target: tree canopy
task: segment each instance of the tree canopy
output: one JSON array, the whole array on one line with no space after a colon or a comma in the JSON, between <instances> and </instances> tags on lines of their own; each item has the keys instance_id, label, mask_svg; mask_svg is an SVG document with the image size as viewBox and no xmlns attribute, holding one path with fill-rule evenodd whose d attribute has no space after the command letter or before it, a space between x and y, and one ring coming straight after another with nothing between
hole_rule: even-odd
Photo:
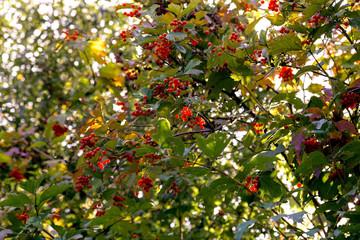
<instances>
[{"instance_id":1,"label":"tree canopy","mask_svg":"<svg viewBox=\"0 0 360 240\"><path fill-rule=\"evenodd\" d=\"M276 0L264 1L146 0L124 3L120 1L35 1L18 0L4 2L0 13L0 81L0 191L0 239L237 239L356 239L360 237L360 198L359 187L360 165L359 116L360 90L359 48L360 10L358 0Z\"/></svg>"}]
</instances>

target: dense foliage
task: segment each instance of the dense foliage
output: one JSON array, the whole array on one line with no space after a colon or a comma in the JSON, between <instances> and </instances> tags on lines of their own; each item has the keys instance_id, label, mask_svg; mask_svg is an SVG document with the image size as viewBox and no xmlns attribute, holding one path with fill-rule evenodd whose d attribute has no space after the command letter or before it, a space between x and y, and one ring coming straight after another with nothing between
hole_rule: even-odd
<instances>
[{"instance_id":1,"label":"dense foliage","mask_svg":"<svg viewBox=\"0 0 360 240\"><path fill-rule=\"evenodd\" d=\"M26 1L17 1L0 21L2 60L0 66L1 92L0 175L1 181L0 238L19 239L292 239L360 239L360 220L359 166L360 162L359 119L360 87L359 50L360 9L358 1L301 0L285 1L219 1L213 4L203 0L174 0L168 1L146 0L133 3L118 3L111 8L88 4L84 1L68 9L62 2L53 2L47 15L26 5Z\"/></svg>"}]
</instances>

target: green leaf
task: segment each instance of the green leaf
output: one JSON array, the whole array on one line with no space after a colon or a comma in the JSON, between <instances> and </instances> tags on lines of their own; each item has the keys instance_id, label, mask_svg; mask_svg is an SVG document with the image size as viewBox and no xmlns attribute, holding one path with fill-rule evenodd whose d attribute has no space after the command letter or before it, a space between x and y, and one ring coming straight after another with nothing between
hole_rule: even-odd
<instances>
[{"instance_id":1,"label":"green leaf","mask_svg":"<svg viewBox=\"0 0 360 240\"><path fill-rule=\"evenodd\" d=\"M172 136L172 133L170 129L170 124L168 120L166 119L161 119L156 123L155 127L157 131L157 133L152 135L152 137L158 144L162 144L166 139L167 137Z\"/></svg>"},{"instance_id":2,"label":"green leaf","mask_svg":"<svg viewBox=\"0 0 360 240\"><path fill-rule=\"evenodd\" d=\"M273 42L269 43L270 51L269 49L269 54L273 54L274 55L284 52L294 51L298 51L302 50L302 46L301 41L297 36L296 34L291 33L286 35L285 35L274 39Z\"/></svg>"},{"instance_id":3,"label":"green leaf","mask_svg":"<svg viewBox=\"0 0 360 240\"><path fill-rule=\"evenodd\" d=\"M291 92L293 93L280 93L276 95L276 96L272 98L271 102L280 102L284 101L293 104L296 109L302 109L303 107L303 103L301 99L297 97L295 92Z\"/></svg>"},{"instance_id":4,"label":"green leaf","mask_svg":"<svg viewBox=\"0 0 360 240\"><path fill-rule=\"evenodd\" d=\"M149 100L152 98L153 94L153 90L150 89L145 87L142 87L139 92L145 96L147 96Z\"/></svg>"},{"instance_id":5,"label":"green leaf","mask_svg":"<svg viewBox=\"0 0 360 240\"><path fill-rule=\"evenodd\" d=\"M209 97L216 100L223 89L230 91L236 86L236 82L230 77L229 73L219 72L212 72L209 77L206 86L207 88L211 88L211 92L209 93Z\"/></svg>"},{"instance_id":6,"label":"green leaf","mask_svg":"<svg viewBox=\"0 0 360 240\"><path fill-rule=\"evenodd\" d=\"M274 216L271 217L271 219L272 219L276 222L282 218L282 217L289 218L296 222L300 223L303 222L303 217L306 212L304 211L300 212L291 214L281 214Z\"/></svg>"},{"instance_id":7,"label":"green leaf","mask_svg":"<svg viewBox=\"0 0 360 240\"><path fill-rule=\"evenodd\" d=\"M28 192L32 194L35 194L36 190L38 189L45 178L49 176L48 175L47 173L42 174L42 175L35 179L31 179L24 181L20 182L19 184L21 188Z\"/></svg>"},{"instance_id":8,"label":"green leaf","mask_svg":"<svg viewBox=\"0 0 360 240\"><path fill-rule=\"evenodd\" d=\"M252 145L255 135L253 132L254 131L249 131L245 137L243 138L242 142L244 146L245 147L247 148Z\"/></svg>"},{"instance_id":9,"label":"green leaf","mask_svg":"<svg viewBox=\"0 0 360 240\"><path fill-rule=\"evenodd\" d=\"M310 66L305 66L300 69L294 76L294 78L299 78L299 77L307 72L318 70L320 69L318 67L313 65L308 65Z\"/></svg>"},{"instance_id":10,"label":"green leaf","mask_svg":"<svg viewBox=\"0 0 360 240\"><path fill-rule=\"evenodd\" d=\"M159 149L148 145L145 145L141 146L141 148L137 149L136 150L135 156L138 157L151 153L155 153L159 152Z\"/></svg>"},{"instance_id":11,"label":"green leaf","mask_svg":"<svg viewBox=\"0 0 360 240\"><path fill-rule=\"evenodd\" d=\"M351 169L355 167L356 165L360 164L360 141L356 140L353 141L351 141L342 147L339 152L335 155L335 158L343 159L341 160L345 161L345 163L347 167L347 168Z\"/></svg>"},{"instance_id":12,"label":"green leaf","mask_svg":"<svg viewBox=\"0 0 360 240\"><path fill-rule=\"evenodd\" d=\"M245 31L245 34L248 35L252 32L257 24L262 18L261 16L260 18L258 18L248 25L248 26Z\"/></svg>"},{"instance_id":13,"label":"green leaf","mask_svg":"<svg viewBox=\"0 0 360 240\"><path fill-rule=\"evenodd\" d=\"M184 74L191 74L191 70L196 66L202 63L203 62L198 59L191 59L187 65L186 66L184 72Z\"/></svg>"},{"instance_id":14,"label":"green leaf","mask_svg":"<svg viewBox=\"0 0 360 240\"><path fill-rule=\"evenodd\" d=\"M6 199L1 202L0 203L0 207L7 206L18 207L22 207L26 204L31 203L31 199L25 194L23 193L12 193L7 196L7 199Z\"/></svg>"},{"instance_id":15,"label":"green leaf","mask_svg":"<svg viewBox=\"0 0 360 240\"><path fill-rule=\"evenodd\" d=\"M105 214L99 217L94 218L89 225L89 227L99 226L100 225L104 225L104 227L110 226L111 225L115 222L122 218L122 214L120 208L113 206L111 209L107 210Z\"/></svg>"},{"instance_id":16,"label":"green leaf","mask_svg":"<svg viewBox=\"0 0 360 240\"><path fill-rule=\"evenodd\" d=\"M63 192L69 188L73 186L69 184L67 185L54 185L44 190L41 195L40 202L47 201L51 199L59 194Z\"/></svg>"},{"instance_id":17,"label":"green leaf","mask_svg":"<svg viewBox=\"0 0 360 240\"><path fill-rule=\"evenodd\" d=\"M280 14L275 14L277 15L270 16L266 16L266 17L273 25L280 26L284 24L285 22L285 21L284 17Z\"/></svg>"},{"instance_id":18,"label":"green leaf","mask_svg":"<svg viewBox=\"0 0 360 240\"><path fill-rule=\"evenodd\" d=\"M182 168L180 172L183 173L187 173L193 176L199 177L202 176L209 174L212 171L207 168L201 167L190 167L186 168Z\"/></svg>"},{"instance_id":19,"label":"green leaf","mask_svg":"<svg viewBox=\"0 0 360 240\"><path fill-rule=\"evenodd\" d=\"M185 148L184 142L179 138L173 137L172 137L173 136L166 138L165 142L162 145L163 148L169 148L176 152L180 155L183 155Z\"/></svg>"},{"instance_id":20,"label":"green leaf","mask_svg":"<svg viewBox=\"0 0 360 240\"><path fill-rule=\"evenodd\" d=\"M237 229L235 235L235 240L240 240L243 236L246 231L247 231L248 227L249 227L257 221L257 219L253 220L251 220L244 222L240 223L237 227Z\"/></svg>"},{"instance_id":21,"label":"green leaf","mask_svg":"<svg viewBox=\"0 0 360 240\"><path fill-rule=\"evenodd\" d=\"M245 176L249 175L249 173L255 170L266 170L271 167L273 162L278 160L278 158L270 156L268 156L260 155L260 154L256 156L248 162L246 163L244 167L243 174Z\"/></svg>"},{"instance_id":22,"label":"green leaf","mask_svg":"<svg viewBox=\"0 0 360 240\"><path fill-rule=\"evenodd\" d=\"M172 3L168 5L167 10L174 13L176 16L180 16L179 15L181 12L181 7L179 5ZM181 19L181 17L178 18Z\"/></svg>"},{"instance_id":23,"label":"green leaf","mask_svg":"<svg viewBox=\"0 0 360 240\"><path fill-rule=\"evenodd\" d=\"M187 8L184 9L179 16L179 20L180 19L184 16L192 12L197 6L201 1L202 0L193 0L188 4Z\"/></svg>"},{"instance_id":24,"label":"green leaf","mask_svg":"<svg viewBox=\"0 0 360 240\"><path fill-rule=\"evenodd\" d=\"M3 153L0 153L0 163L11 163L11 158L7 155Z\"/></svg>"},{"instance_id":25,"label":"green leaf","mask_svg":"<svg viewBox=\"0 0 360 240\"><path fill-rule=\"evenodd\" d=\"M182 40L187 37L187 34L179 32L170 32L172 33L168 33L166 37L166 39L173 41Z\"/></svg>"},{"instance_id":26,"label":"green leaf","mask_svg":"<svg viewBox=\"0 0 360 240\"><path fill-rule=\"evenodd\" d=\"M272 176L271 178L271 173L269 172L265 172L267 173L262 174L259 176L260 180L260 185L259 190L263 198L270 198L267 200L271 201L275 201L275 199L280 197L282 194L282 187L277 181L276 182Z\"/></svg>"},{"instance_id":27,"label":"green leaf","mask_svg":"<svg viewBox=\"0 0 360 240\"><path fill-rule=\"evenodd\" d=\"M205 155L214 160L219 156L228 144L229 143L231 139L227 137L226 133L222 133L218 132L219 133L213 133L209 135L206 139L201 136L202 135L196 135L196 140L199 147L202 150Z\"/></svg>"},{"instance_id":28,"label":"green leaf","mask_svg":"<svg viewBox=\"0 0 360 240\"><path fill-rule=\"evenodd\" d=\"M38 141L40 142L36 142L30 145L29 148L40 147L46 146L47 144L47 143L43 141Z\"/></svg>"},{"instance_id":29,"label":"green leaf","mask_svg":"<svg viewBox=\"0 0 360 240\"><path fill-rule=\"evenodd\" d=\"M318 151L316 151L311 153L310 153L306 159L302 161L299 167L295 170L295 174L297 174L306 175L311 173L317 168L321 168L328 163L324 154Z\"/></svg>"}]
</instances>

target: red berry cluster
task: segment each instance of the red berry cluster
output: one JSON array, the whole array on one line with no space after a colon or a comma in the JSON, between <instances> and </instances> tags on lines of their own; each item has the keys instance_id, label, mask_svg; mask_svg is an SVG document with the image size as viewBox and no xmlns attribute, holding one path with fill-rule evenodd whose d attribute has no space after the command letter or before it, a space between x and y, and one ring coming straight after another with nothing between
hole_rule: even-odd
<instances>
[{"instance_id":1,"label":"red berry cluster","mask_svg":"<svg viewBox=\"0 0 360 240\"><path fill-rule=\"evenodd\" d=\"M97 203L99 204L94 204L94 206L92 206L92 210L97 210L96 212L96 216L99 216L97 217L104 215L106 212L106 210L99 210L101 207L101 203Z\"/></svg>"},{"instance_id":2,"label":"red berry cluster","mask_svg":"<svg viewBox=\"0 0 360 240\"><path fill-rule=\"evenodd\" d=\"M110 163L110 159L103 160L103 157L99 157L97 164L100 170L103 170L106 165ZM96 172L96 168L93 168L93 172ZM105 152L107 151L102 151Z\"/></svg>"},{"instance_id":3,"label":"red berry cluster","mask_svg":"<svg viewBox=\"0 0 360 240\"><path fill-rule=\"evenodd\" d=\"M317 138L312 138L304 141L303 142L305 146L305 152L308 153L309 153L313 152L322 147L322 146L320 142L318 142Z\"/></svg>"},{"instance_id":4,"label":"red berry cluster","mask_svg":"<svg viewBox=\"0 0 360 240\"><path fill-rule=\"evenodd\" d=\"M188 117L189 119L192 115L192 112L190 108L186 107L183 107L183 111L182 109L181 114L182 114L181 119L184 121L188 121ZM179 117L179 115L175 115L175 118L178 119Z\"/></svg>"},{"instance_id":5,"label":"red berry cluster","mask_svg":"<svg viewBox=\"0 0 360 240\"><path fill-rule=\"evenodd\" d=\"M349 93L342 94L343 100L341 101L344 108L349 108L353 109L360 101L360 95L357 94L353 92Z\"/></svg>"},{"instance_id":6,"label":"red berry cluster","mask_svg":"<svg viewBox=\"0 0 360 240\"><path fill-rule=\"evenodd\" d=\"M124 152L122 156L119 158L124 159L125 159L130 162L133 163L135 159L135 158L133 154Z\"/></svg>"},{"instance_id":7,"label":"red berry cluster","mask_svg":"<svg viewBox=\"0 0 360 240\"><path fill-rule=\"evenodd\" d=\"M90 136L82 138L80 142L81 144L80 149L85 149L86 147L93 148L96 143L98 140L98 138L95 138L95 134L93 132Z\"/></svg>"},{"instance_id":8,"label":"red berry cluster","mask_svg":"<svg viewBox=\"0 0 360 240\"><path fill-rule=\"evenodd\" d=\"M16 217L18 217L20 221L23 221L25 225L28 219L29 218L27 213L25 213L21 215L17 214L16 213Z\"/></svg>"},{"instance_id":9,"label":"red berry cluster","mask_svg":"<svg viewBox=\"0 0 360 240\"><path fill-rule=\"evenodd\" d=\"M263 64L266 65L267 63L267 59L264 57L262 57L262 50L254 50L254 54L251 54L249 55L252 60L255 61L259 61ZM257 59L257 57L259 58L261 59Z\"/></svg>"},{"instance_id":10,"label":"red berry cluster","mask_svg":"<svg viewBox=\"0 0 360 240\"><path fill-rule=\"evenodd\" d=\"M137 79L138 75L139 74L135 71L137 70L132 70L127 71L127 67L126 69L125 67L126 70L124 70L128 72L126 72L126 77L131 80Z\"/></svg>"},{"instance_id":11,"label":"red berry cluster","mask_svg":"<svg viewBox=\"0 0 360 240\"><path fill-rule=\"evenodd\" d=\"M124 204L122 202L127 198L123 197L119 196L120 195L115 195L113 198L113 205L116 206L124 207Z\"/></svg>"},{"instance_id":12,"label":"red berry cluster","mask_svg":"<svg viewBox=\"0 0 360 240\"><path fill-rule=\"evenodd\" d=\"M279 31L280 34L286 34L290 33L290 30L289 30L284 27L282 27Z\"/></svg>"},{"instance_id":13,"label":"red berry cluster","mask_svg":"<svg viewBox=\"0 0 360 240\"><path fill-rule=\"evenodd\" d=\"M174 93L176 93L176 96L180 96L183 90L184 92L189 85L189 81L186 81L182 82L177 78L171 77L168 79L164 79L164 84L158 84L156 85L153 83L150 84L150 87L153 88L155 87L153 94L154 97L158 96L165 99L167 98L169 94Z\"/></svg>"},{"instance_id":14,"label":"red berry cluster","mask_svg":"<svg viewBox=\"0 0 360 240\"><path fill-rule=\"evenodd\" d=\"M159 36L159 40L161 40L161 44L157 43L156 42L157 48L155 49L155 53L160 59L165 60L166 60L171 53L171 49L170 48L172 44L172 41L168 40L165 38L167 35L165 32L164 34Z\"/></svg>"},{"instance_id":15,"label":"red berry cluster","mask_svg":"<svg viewBox=\"0 0 360 240\"><path fill-rule=\"evenodd\" d=\"M191 44L193 47L197 46L201 41L202 43L202 39L200 38L197 40L190 37L189 39L191 43Z\"/></svg>"},{"instance_id":16,"label":"red berry cluster","mask_svg":"<svg viewBox=\"0 0 360 240\"><path fill-rule=\"evenodd\" d=\"M305 44L310 45L311 44L313 40L312 39L308 39L301 42L302 45L307 45Z\"/></svg>"},{"instance_id":17,"label":"red berry cluster","mask_svg":"<svg viewBox=\"0 0 360 240\"><path fill-rule=\"evenodd\" d=\"M252 125L252 130L256 132L254 133L259 133L263 132L264 125L263 123L259 123L253 122Z\"/></svg>"},{"instance_id":18,"label":"red berry cluster","mask_svg":"<svg viewBox=\"0 0 360 240\"><path fill-rule=\"evenodd\" d=\"M162 159L162 157L160 155L156 154L149 153L149 154L144 155L143 157L146 159L150 159L151 166L155 166L160 164L157 163L154 163L154 161Z\"/></svg>"},{"instance_id":19,"label":"red berry cluster","mask_svg":"<svg viewBox=\"0 0 360 240\"><path fill-rule=\"evenodd\" d=\"M182 32L184 25L188 24L187 23L184 19L184 21L179 21L176 19L174 19L173 22L170 23L170 26L176 26L173 30L173 32ZM189 31L187 30L189 29L185 29L185 32Z\"/></svg>"},{"instance_id":20,"label":"red berry cluster","mask_svg":"<svg viewBox=\"0 0 360 240\"><path fill-rule=\"evenodd\" d=\"M234 29L235 27L237 31L244 31L245 29L245 27L241 24L237 24L239 20L237 18L236 20L236 24L232 25L234 26Z\"/></svg>"},{"instance_id":21,"label":"red berry cluster","mask_svg":"<svg viewBox=\"0 0 360 240\"><path fill-rule=\"evenodd\" d=\"M205 123L204 119L201 119L203 118L197 116L196 119L196 121L195 122L191 120L190 121L190 128L194 128L194 125L200 126L200 129L204 129L204 126L203 126Z\"/></svg>"},{"instance_id":22,"label":"red berry cluster","mask_svg":"<svg viewBox=\"0 0 360 240\"><path fill-rule=\"evenodd\" d=\"M132 36L132 32L131 31L127 31L123 30L122 32L121 30L120 36L123 40L123 42L126 42L127 40L128 34L130 38L134 37Z\"/></svg>"},{"instance_id":23,"label":"red berry cluster","mask_svg":"<svg viewBox=\"0 0 360 240\"><path fill-rule=\"evenodd\" d=\"M124 111L128 110L127 109L126 104L125 106L125 102L116 102L116 105L121 106L121 110Z\"/></svg>"},{"instance_id":24,"label":"red berry cluster","mask_svg":"<svg viewBox=\"0 0 360 240\"><path fill-rule=\"evenodd\" d=\"M170 194L171 191L173 193L171 194L175 197L176 197L178 192L179 193L182 191L178 189L177 186L176 181L173 181L171 187L170 185L170 189L166 190L166 194Z\"/></svg>"},{"instance_id":25,"label":"red berry cluster","mask_svg":"<svg viewBox=\"0 0 360 240\"><path fill-rule=\"evenodd\" d=\"M282 67L281 72L280 70L279 78L282 78L284 82L288 82L291 81L294 75L292 72L292 69L288 67Z\"/></svg>"},{"instance_id":26,"label":"red berry cluster","mask_svg":"<svg viewBox=\"0 0 360 240\"><path fill-rule=\"evenodd\" d=\"M65 36L66 41L76 41L79 35L78 30L75 30L73 34L71 35L69 34L69 30L63 30L62 33L63 33L67 36Z\"/></svg>"},{"instance_id":27,"label":"red berry cluster","mask_svg":"<svg viewBox=\"0 0 360 240\"><path fill-rule=\"evenodd\" d=\"M278 5L277 0L270 0L268 7L269 10L277 12L279 11L279 3Z\"/></svg>"},{"instance_id":28,"label":"red berry cluster","mask_svg":"<svg viewBox=\"0 0 360 240\"><path fill-rule=\"evenodd\" d=\"M144 97L143 95L143 101L139 103L140 102L135 102L134 105L136 109L136 110L131 113L132 116L139 116L144 115L142 116L147 116L148 114L151 115L155 113L154 110L150 109L144 110L142 110L142 106L144 106L148 103L145 101L149 98L145 95Z\"/></svg>"},{"instance_id":29,"label":"red berry cluster","mask_svg":"<svg viewBox=\"0 0 360 240\"><path fill-rule=\"evenodd\" d=\"M25 178L21 175L24 174L17 169L19 168L16 168L10 172L10 176L11 178L15 178L16 181L19 182L23 179Z\"/></svg>"},{"instance_id":30,"label":"red berry cluster","mask_svg":"<svg viewBox=\"0 0 360 240\"><path fill-rule=\"evenodd\" d=\"M125 12L123 14L128 17L140 17L141 15L141 13L139 11L142 9L141 6L137 7L137 10L136 7L133 3L131 6L131 7L136 10L134 10L129 13ZM125 7L128 5L125 3L123 3L123 7Z\"/></svg>"},{"instance_id":31,"label":"red berry cluster","mask_svg":"<svg viewBox=\"0 0 360 240\"><path fill-rule=\"evenodd\" d=\"M144 144L147 145L149 145L153 147L156 147L158 144L154 141L152 139L150 136L151 135L146 134L145 136L144 134L144 137L146 141Z\"/></svg>"},{"instance_id":32,"label":"red berry cluster","mask_svg":"<svg viewBox=\"0 0 360 240\"><path fill-rule=\"evenodd\" d=\"M253 178L250 176L248 176L246 180L246 187L250 189L250 191L254 191L257 192L260 185L259 177L257 176L254 178ZM251 193L248 190L246 191L249 193Z\"/></svg>"},{"instance_id":33,"label":"red berry cluster","mask_svg":"<svg viewBox=\"0 0 360 240\"><path fill-rule=\"evenodd\" d=\"M138 181L139 186L145 190L146 192L150 192L148 191L153 187L152 180L150 178L142 176L142 179Z\"/></svg>"},{"instance_id":34,"label":"red berry cluster","mask_svg":"<svg viewBox=\"0 0 360 240\"><path fill-rule=\"evenodd\" d=\"M92 151L86 152L85 157L85 159L90 159L94 157L101 149L98 147Z\"/></svg>"},{"instance_id":35,"label":"red berry cluster","mask_svg":"<svg viewBox=\"0 0 360 240\"><path fill-rule=\"evenodd\" d=\"M77 181L75 182L76 186L76 192L80 192L84 187L88 187L86 188L90 189L92 188L92 185L90 185L90 180L91 176L79 176Z\"/></svg>"},{"instance_id":36,"label":"red berry cluster","mask_svg":"<svg viewBox=\"0 0 360 240\"><path fill-rule=\"evenodd\" d=\"M315 26L319 26L319 24L325 20L325 17L324 16L320 16L320 13L318 13L314 15L309 19L306 21L310 24L313 24Z\"/></svg>"},{"instance_id":37,"label":"red berry cluster","mask_svg":"<svg viewBox=\"0 0 360 240\"><path fill-rule=\"evenodd\" d=\"M68 128L64 126L63 128L59 123L56 123L56 124L52 126L52 130L53 130L56 137L59 137L68 131Z\"/></svg>"},{"instance_id":38,"label":"red berry cluster","mask_svg":"<svg viewBox=\"0 0 360 240\"><path fill-rule=\"evenodd\" d=\"M334 181L339 178L339 174L341 177L344 177L344 170L340 169L334 172L330 173L329 178L330 180Z\"/></svg>"},{"instance_id":39,"label":"red berry cluster","mask_svg":"<svg viewBox=\"0 0 360 240\"><path fill-rule=\"evenodd\" d=\"M229 40L233 42L238 42L239 43L243 41L240 37L240 35L234 32L232 32L230 37Z\"/></svg>"}]
</instances>

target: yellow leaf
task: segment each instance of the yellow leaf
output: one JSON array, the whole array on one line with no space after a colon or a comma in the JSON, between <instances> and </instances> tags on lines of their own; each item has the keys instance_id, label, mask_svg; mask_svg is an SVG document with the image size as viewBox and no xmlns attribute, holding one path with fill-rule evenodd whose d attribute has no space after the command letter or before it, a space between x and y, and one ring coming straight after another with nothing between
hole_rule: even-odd
<instances>
[{"instance_id":1,"label":"yellow leaf","mask_svg":"<svg viewBox=\"0 0 360 240\"><path fill-rule=\"evenodd\" d=\"M123 87L125 78L123 75L121 75L122 72L120 68L117 64L113 63L108 63L108 64L100 69L100 76L104 78L111 79L114 81L114 85L117 86Z\"/></svg>"},{"instance_id":2,"label":"yellow leaf","mask_svg":"<svg viewBox=\"0 0 360 240\"><path fill-rule=\"evenodd\" d=\"M106 45L105 41L104 41L99 38L96 38L98 39L88 41L89 45L85 47L85 51L89 58L91 58L98 62L100 64L105 64L106 62L104 58L108 55L105 53Z\"/></svg>"}]
</instances>

